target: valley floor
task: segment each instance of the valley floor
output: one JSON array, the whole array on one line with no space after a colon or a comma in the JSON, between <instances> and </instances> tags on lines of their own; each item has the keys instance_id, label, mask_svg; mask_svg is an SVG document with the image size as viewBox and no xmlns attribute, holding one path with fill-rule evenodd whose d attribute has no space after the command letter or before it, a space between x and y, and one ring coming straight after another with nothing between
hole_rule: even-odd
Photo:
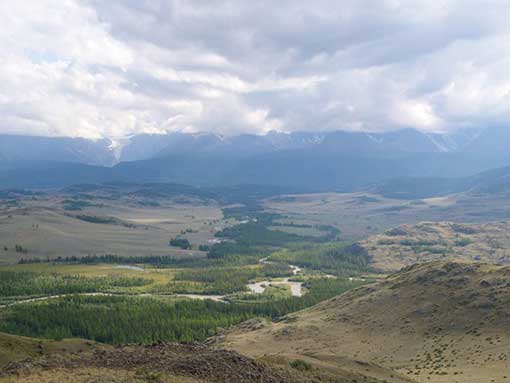
<instances>
[{"instance_id":1,"label":"valley floor","mask_svg":"<svg viewBox=\"0 0 510 383\"><path fill-rule=\"evenodd\" d=\"M283 383L384 383L447 383L510 382L510 268L474 262L505 263L510 257L509 223L490 221L503 217L510 208L506 200L462 194L408 201L367 193L330 193L253 197L226 201L212 199L198 188L193 196L176 195L175 185L123 186L91 185L69 190L0 201L0 311L0 382L133 382L206 383L210 382Z\"/></svg>"}]
</instances>

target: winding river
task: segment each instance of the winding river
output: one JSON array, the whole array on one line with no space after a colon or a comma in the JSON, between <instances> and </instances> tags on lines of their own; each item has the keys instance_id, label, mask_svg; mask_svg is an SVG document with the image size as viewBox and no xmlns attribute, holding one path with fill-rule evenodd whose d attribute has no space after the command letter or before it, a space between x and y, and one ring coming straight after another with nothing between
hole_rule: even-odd
<instances>
[{"instance_id":1,"label":"winding river","mask_svg":"<svg viewBox=\"0 0 510 383\"><path fill-rule=\"evenodd\" d=\"M165 296L181 297L183 298L203 300L211 300L219 302L227 302L226 295L183 294L153 294L149 293L133 294L125 294L103 293L98 292L94 293L62 294L25 299L1 305L0 304L0 309L16 305L36 302L76 295L87 296L119 296L142 297ZM290 287L291 295L295 297L300 297L303 295L302 288L302 282L290 282L288 277L279 281L273 281L267 280L246 285L252 293L260 294L264 292L269 285L285 285ZM140 271L144 271L144 269L138 266L120 265L115 268L122 268ZM289 265L293 275L300 273L302 269L294 265ZM263 258L258 262L268 264L267 258Z\"/></svg>"},{"instance_id":2,"label":"winding river","mask_svg":"<svg viewBox=\"0 0 510 383\"><path fill-rule=\"evenodd\" d=\"M291 295L295 297L300 297L303 295L302 290L302 282L290 282L288 277L280 281L270 281L268 280L250 284L247 285L251 292L260 294L264 292L267 287L271 285L284 285L289 286L291 291ZM303 270L297 266L293 265L289 265L292 271L292 275L296 275ZM267 258L263 258L258 262L268 264Z\"/></svg>"}]
</instances>

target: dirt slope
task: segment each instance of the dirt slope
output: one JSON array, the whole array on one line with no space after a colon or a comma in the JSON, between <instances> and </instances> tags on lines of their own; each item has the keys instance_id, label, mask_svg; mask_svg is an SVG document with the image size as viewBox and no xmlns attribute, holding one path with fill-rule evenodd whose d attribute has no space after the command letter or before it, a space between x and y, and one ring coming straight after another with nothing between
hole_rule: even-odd
<instances>
[{"instance_id":1,"label":"dirt slope","mask_svg":"<svg viewBox=\"0 0 510 383\"><path fill-rule=\"evenodd\" d=\"M245 328L233 330L218 339L218 343L223 347L230 348L255 357L271 357L304 358L319 365L348 368L352 360L363 361L392 370L420 382L477 382L510 382L510 268L478 263L450 262L433 262L409 267L391 276L378 284L360 288L301 312L290 315L284 320L275 324L259 324L250 331Z\"/></svg>"}]
</instances>

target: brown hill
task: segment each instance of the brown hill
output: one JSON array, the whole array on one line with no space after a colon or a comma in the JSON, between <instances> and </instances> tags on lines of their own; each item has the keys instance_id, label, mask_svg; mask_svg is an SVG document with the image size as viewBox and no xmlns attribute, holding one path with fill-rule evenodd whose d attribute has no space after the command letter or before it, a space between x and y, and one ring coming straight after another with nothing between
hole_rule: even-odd
<instances>
[{"instance_id":1,"label":"brown hill","mask_svg":"<svg viewBox=\"0 0 510 383\"><path fill-rule=\"evenodd\" d=\"M102 346L94 342L81 339L71 339L59 341L54 341L31 338L0 333L0 371L9 363L29 358L33 358L50 355L56 353L70 353L94 349L98 349Z\"/></svg>"},{"instance_id":2,"label":"brown hill","mask_svg":"<svg viewBox=\"0 0 510 383\"><path fill-rule=\"evenodd\" d=\"M72 381L76 383L97 383L101 382L116 383L207 383L211 382L254 383L349 383L353 382L378 383L383 381L369 378L363 375L352 373L334 374L311 367L303 361L295 361L284 365L255 360L232 351L214 349L203 344L187 344L161 343L150 346L131 345L114 347L81 340L45 341L0 334L0 340L2 347L0 370L0 383L54 383L66 381Z\"/></svg>"},{"instance_id":3,"label":"brown hill","mask_svg":"<svg viewBox=\"0 0 510 383\"><path fill-rule=\"evenodd\" d=\"M404 225L388 230L384 234L374 235L359 243L368 253L372 260L372 265L379 269L387 271L395 271L418 262L426 262L436 260L456 260L479 261L500 264L510 264L510 222L495 222L480 224L462 224L450 222L423 222L415 225Z\"/></svg>"},{"instance_id":4,"label":"brown hill","mask_svg":"<svg viewBox=\"0 0 510 383\"><path fill-rule=\"evenodd\" d=\"M404 375L418 382L510 382L510 268L479 263L449 262L433 262L408 267L379 283L354 290L301 312L291 314L282 321L274 324L264 323L249 331L245 328L229 331L217 341L223 347L230 348L254 357L302 359L317 365L335 368L358 370L363 366L378 365Z\"/></svg>"}]
</instances>

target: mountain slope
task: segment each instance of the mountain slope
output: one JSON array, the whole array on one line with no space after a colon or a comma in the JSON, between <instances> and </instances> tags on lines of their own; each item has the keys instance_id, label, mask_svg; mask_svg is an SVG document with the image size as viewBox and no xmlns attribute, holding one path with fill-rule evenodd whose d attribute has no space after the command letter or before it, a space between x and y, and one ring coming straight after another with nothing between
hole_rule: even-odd
<instances>
[{"instance_id":1,"label":"mountain slope","mask_svg":"<svg viewBox=\"0 0 510 383\"><path fill-rule=\"evenodd\" d=\"M272 131L265 135L253 135L247 134L225 137L210 133L200 133L190 134L175 132L164 134L144 134L133 136L127 145L122 148L120 161L132 161L173 156L185 154L190 155L231 156L235 158L251 156L284 150L302 148L316 145L322 142L324 135L315 133L304 132L287 134Z\"/></svg>"},{"instance_id":2,"label":"mountain slope","mask_svg":"<svg viewBox=\"0 0 510 383\"><path fill-rule=\"evenodd\" d=\"M509 166L489 170L467 177L402 177L389 179L371 186L368 189L373 192L390 198L411 199L427 198L456 193L467 192L478 195L501 195L510 193L510 167Z\"/></svg>"},{"instance_id":3,"label":"mountain slope","mask_svg":"<svg viewBox=\"0 0 510 383\"><path fill-rule=\"evenodd\" d=\"M510 128L506 127L495 127L491 128L485 129L479 131L468 140L464 144L462 148L463 151L471 154L482 153L494 155L495 154L501 155L507 159L510 159L510 153L508 150L508 144L510 141Z\"/></svg>"},{"instance_id":4,"label":"mountain slope","mask_svg":"<svg viewBox=\"0 0 510 383\"><path fill-rule=\"evenodd\" d=\"M413 198L462 191L470 181L463 178L489 169L509 164L510 156L501 151L495 153L485 150L482 141L478 151L477 140L482 133L471 131L446 135L428 134L410 129L389 132L375 133L336 131L317 134L308 132L286 134L271 132L264 136L246 135L223 137L212 134L192 134L174 133L166 135L136 136L123 150L121 160L131 160L118 165L115 170L120 177L141 177L144 181L173 182L206 185L256 184L286 186L312 191L335 190L348 191L364 187L368 184L384 182L391 179L399 178L381 191L402 198ZM498 130L488 129L483 131L483 137L501 136Z\"/></svg>"},{"instance_id":5,"label":"mountain slope","mask_svg":"<svg viewBox=\"0 0 510 383\"><path fill-rule=\"evenodd\" d=\"M271 132L264 136L248 135L224 137L208 133L200 134L173 133L165 135L141 135L133 137L130 143L123 147L119 163L111 169L105 167L117 162L110 140L93 141L81 139L10 136L0 136L0 185L4 187L56 187L85 182L79 179L82 172L86 175L86 182L124 181L147 182L169 182L205 186L219 186L243 184L269 185L296 188L306 191L350 191L396 179L392 184L378 186L384 193L401 198L418 198L463 190L472 181L464 179L477 173L510 164L510 156L503 150L489 151L485 148L490 144L476 141L481 136L465 135L432 135L410 129L381 133L350 132L340 131L324 133L303 132L290 134ZM495 140L504 138L496 130L493 137L490 129L483 132L483 136ZM70 168L68 164L103 165L96 168ZM52 172L50 167L58 163L59 168Z\"/></svg>"},{"instance_id":6,"label":"mountain slope","mask_svg":"<svg viewBox=\"0 0 510 383\"><path fill-rule=\"evenodd\" d=\"M510 130L506 128L497 127L482 129L468 129L442 134L422 132L411 128L377 133L344 131L318 132L296 132L286 133L271 131L264 135L243 134L235 136L221 136L211 133L192 133L170 132L166 134L142 134L131 137L121 152L120 161L131 161L176 155L184 152L190 154L209 153L214 155L227 154L237 156L258 155L272 152L296 149L316 149L321 152L328 151L345 155L392 156L396 154L444 153L448 152L490 157L496 154L506 160L510 160L506 144L510 136Z\"/></svg>"},{"instance_id":7,"label":"mountain slope","mask_svg":"<svg viewBox=\"0 0 510 383\"><path fill-rule=\"evenodd\" d=\"M112 169L107 167L87 165L78 163L50 162L44 162L40 161L35 163L31 162L21 164L15 169L0 171L0 188L58 188L76 184L87 183L99 183L108 182L116 179Z\"/></svg>"},{"instance_id":8,"label":"mountain slope","mask_svg":"<svg viewBox=\"0 0 510 383\"><path fill-rule=\"evenodd\" d=\"M113 165L116 161L115 154L112 148L112 142L106 139L94 141L81 138L57 137L45 137L13 135L0 135L0 168L17 168L19 163L36 163L40 161L47 162L64 162L108 166Z\"/></svg>"},{"instance_id":9,"label":"mountain slope","mask_svg":"<svg viewBox=\"0 0 510 383\"><path fill-rule=\"evenodd\" d=\"M300 357L320 365L341 366L345 358L374 363L401 373L419 382L446 382L451 383L506 382L510 373L510 267L454 262L434 262L409 267L391 276L378 284L360 288L337 297L306 310L292 314L278 323L261 325L249 331L243 328L227 332L220 340L221 347L231 348L253 356L276 355L292 358Z\"/></svg>"}]
</instances>

